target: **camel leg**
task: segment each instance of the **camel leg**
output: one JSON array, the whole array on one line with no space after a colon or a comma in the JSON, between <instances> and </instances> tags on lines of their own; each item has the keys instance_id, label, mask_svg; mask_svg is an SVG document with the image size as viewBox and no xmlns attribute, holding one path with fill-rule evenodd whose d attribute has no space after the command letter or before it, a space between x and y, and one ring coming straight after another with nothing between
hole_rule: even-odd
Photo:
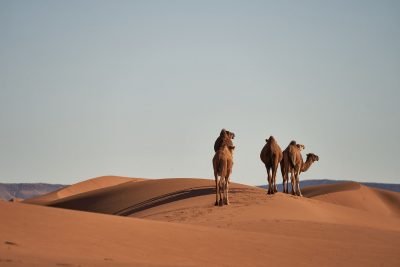
<instances>
[{"instance_id":1,"label":"camel leg","mask_svg":"<svg viewBox=\"0 0 400 267\"><path fill-rule=\"evenodd\" d=\"M299 177L299 173L298 173L296 178L297 190L298 195L302 197L302 194L300 188Z\"/></svg>"},{"instance_id":2,"label":"camel leg","mask_svg":"<svg viewBox=\"0 0 400 267\"><path fill-rule=\"evenodd\" d=\"M224 179L222 179L222 183L221 186L222 190L221 199L221 206L223 206L225 201L225 186Z\"/></svg>"},{"instance_id":3,"label":"camel leg","mask_svg":"<svg viewBox=\"0 0 400 267\"><path fill-rule=\"evenodd\" d=\"M283 193L286 193L285 186L286 183L285 180L284 170L281 164L281 171L283 182Z\"/></svg>"},{"instance_id":4,"label":"camel leg","mask_svg":"<svg viewBox=\"0 0 400 267\"><path fill-rule=\"evenodd\" d=\"M272 171L270 168L268 171L269 188L269 194L273 194L273 180Z\"/></svg>"},{"instance_id":5,"label":"camel leg","mask_svg":"<svg viewBox=\"0 0 400 267\"><path fill-rule=\"evenodd\" d=\"M292 189L291 194L294 195L295 195L295 179L293 171L291 171L291 179L290 177L291 181Z\"/></svg>"},{"instance_id":6,"label":"camel leg","mask_svg":"<svg viewBox=\"0 0 400 267\"><path fill-rule=\"evenodd\" d=\"M270 173L270 168L267 167L267 173L268 179L267 177L268 181L268 194L272 194L272 177Z\"/></svg>"},{"instance_id":7,"label":"camel leg","mask_svg":"<svg viewBox=\"0 0 400 267\"><path fill-rule=\"evenodd\" d=\"M282 173L283 185L283 193L287 193L286 188L287 181L283 170L282 169Z\"/></svg>"},{"instance_id":8,"label":"camel leg","mask_svg":"<svg viewBox=\"0 0 400 267\"><path fill-rule=\"evenodd\" d=\"M226 200L225 204L227 205L231 204L229 202L229 179L232 169L230 168L232 167L228 168L227 177L226 175L225 184L226 196Z\"/></svg>"},{"instance_id":9,"label":"camel leg","mask_svg":"<svg viewBox=\"0 0 400 267\"><path fill-rule=\"evenodd\" d=\"M285 184L286 184L284 179L283 181L283 193L286 193L286 189Z\"/></svg>"},{"instance_id":10,"label":"camel leg","mask_svg":"<svg viewBox=\"0 0 400 267\"><path fill-rule=\"evenodd\" d=\"M273 193L275 193L279 190L277 190L276 180L276 176L278 167L276 165L276 167L272 169L272 173L273 187Z\"/></svg>"},{"instance_id":11,"label":"camel leg","mask_svg":"<svg viewBox=\"0 0 400 267\"><path fill-rule=\"evenodd\" d=\"M286 194L289 194L288 187L289 189L289 179L287 174L286 181Z\"/></svg>"},{"instance_id":12,"label":"camel leg","mask_svg":"<svg viewBox=\"0 0 400 267\"><path fill-rule=\"evenodd\" d=\"M219 206L222 206L223 205L224 191L224 180L223 182L224 178L222 176L218 177L220 178L219 181Z\"/></svg>"},{"instance_id":13,"label":"camel leg","mask_svg":"<svg viewBox=\"0 0 400 267\"><path fill-rule=\"evenodd\" d=\"M287 168L285 171L285 175L284 179L286 184L286 191L285 189L286 194L289 194L288 187L289 189L289 171Z\"/></svg>"},{"instance_id":14,"label":"camel leg","mask_svg":"<svg viewBox=\"0 0 400 267\"><path fill-rule=\"evenodd\" d=\"M288 174L286 174L284 178L284 189L283 189L286 194L287 194L289 193L288 188L289 188L288 183L289 183Z\"/></svg>"},{"instance_id":15,"label":"camel leg","mask_svg":"<svg viewBox=\"0 0 400 267\"><path fill-rule=\"evenodd\" d=\"M218 177L216 173L215 174L215 185L216 197L215 206L219 205L218 204L218 197L219 193L218 182Z\"/></svg>"},{"instance_id":16,"label":"camel leg","mask_svg":"<svg viewBox=\"0 0 400 267\"><path fill-rule=\"evenodd\" d=\"M228 205L230 204L229 199L229 181L227 178L225 181L225 189L226 195L225 204Z\"/></svg>"},{"instance_id":17,"label":"camel leg","mask_svg":"<svg viewBox=\"0 0 400 267\"><path fill-rule=\"evenodd\" d=\"M227 205L230 205L229 196L229 182L228 180L226 189L227 191Z\"/></svg>"}]
</instances>

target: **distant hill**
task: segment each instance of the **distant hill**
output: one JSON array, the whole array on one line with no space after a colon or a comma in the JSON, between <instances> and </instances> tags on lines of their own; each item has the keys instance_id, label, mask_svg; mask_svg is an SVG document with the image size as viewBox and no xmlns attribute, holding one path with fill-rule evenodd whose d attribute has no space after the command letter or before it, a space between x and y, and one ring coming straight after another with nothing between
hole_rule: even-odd
<instances>
[{"instance_id":1,"label":"distant hill","mask_svg":"<svg viewBox=\"0 0 400 267\"><path fill-rule=\"evenodd\" d=\"M361 184L374 188L383 189L392 191L396 192L400 192L400 184L377 183L367 182L358 182ZM318 185L331 184L346 182L348 182L349 181L341 180L340 180L318 179L320 180L308 180L300 181L300 186L302 187ZM278 186L278 191L282 191L282 182L280 179ZM267 185L262 185L261 188L267 188ZM291 186L289 183L289 190L291 190Z\"/></svg>"},{"instance_id":2,"label":"distant hill","mask_svg":"<svg viewBox=\"0 0 400 267\"><path fill-rule=\"evenodd\" d=\"M56 184L36 183L0 183L0 199L6 200L15 199L13 198L22 199L30 198L32 197L45 194L59 189L67 185Z\"/></svg>"}]
</instances>

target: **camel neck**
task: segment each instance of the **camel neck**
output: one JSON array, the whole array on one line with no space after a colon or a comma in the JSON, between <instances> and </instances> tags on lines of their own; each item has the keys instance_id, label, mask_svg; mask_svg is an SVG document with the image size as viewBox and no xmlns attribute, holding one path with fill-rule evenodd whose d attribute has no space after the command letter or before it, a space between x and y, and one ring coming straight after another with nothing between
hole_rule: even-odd
<instances>
[{"instance_id":1,"label":"camel neck","mask_svg":"<svg viewBox=\"0 0 400 267\"><path fill-rule=\"evenodd\" d=\"M308 170L312 164L314 162L310 159L312 158L307 158L306 162L303 164L302 165L301 172L304 172Z\"/></svg>"}]
</instances>

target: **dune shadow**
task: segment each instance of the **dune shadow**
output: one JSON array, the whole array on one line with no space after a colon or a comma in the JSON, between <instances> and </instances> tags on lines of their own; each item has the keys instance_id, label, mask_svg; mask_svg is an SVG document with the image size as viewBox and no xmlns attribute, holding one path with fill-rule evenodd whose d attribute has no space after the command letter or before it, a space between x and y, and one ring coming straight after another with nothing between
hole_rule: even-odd
<instances>
[{"instance_id":1,"label":"dune shadow","mask_svg":"<svg viewBox=\"0 0 400 267\"><path fill-rule=\"evenodd\" d=\"M201 187L199 188L192 188L173 192L152 198L148 200L141 202L119 211L114 213L114 215L124 216L128 216L143 210L149 209L154 207L173 202L190 198L200 196L215 194L215 187Z\"/></svg>"},{"instance_id":2,"label":"dune shadow","mask_svg":"<svg viewBox=\"0 0 400 267\"><path fill-rule=\"evenodd\" d=\"M386 203L395 214L400 215L400 195L396 192L384 191L380 189L375 189L374 192L384 203Z\"/></svg>"},{"instance_id":3,"label":"dune shadow","mask_svg":"<svg viewBox=\"0 0 400 267\"><path fill-rule=\"evenodd\" d=\"M192 188L173 192L152 198L150 199L136 204L114 213L114 215L125 216L129 216L135 213L162 205L182 200L194 197L203 196L208 195L215 194L215 187L200 187L196 188ZM228 191L233 194L242 190L233 188ZM210 205L214 203L213 201Z\"/></svg>"}]
</instances>

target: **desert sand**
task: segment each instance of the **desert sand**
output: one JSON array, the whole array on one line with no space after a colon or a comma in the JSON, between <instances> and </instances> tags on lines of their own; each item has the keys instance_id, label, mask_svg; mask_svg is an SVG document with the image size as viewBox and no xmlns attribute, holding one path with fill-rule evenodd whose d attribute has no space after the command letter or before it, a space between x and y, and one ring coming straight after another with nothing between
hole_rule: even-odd
<instances>
[{"instance_id":1,"label":"desert sand","mask_svg":"<svg viewBox=\"0 0 400 267\"><path fill-rule=\"evenodd\" d=\"M100 177L92 178L55 191L44 195L25 200L24 203L39 204L45 204L63 198L80 194L86 192L93 191L99 189L110 187L127 182L132 182L141 181L145 179L139 178L132 178L116 176L102 176Z\"/></svg>"},{"instance_id":2,"label":"desert sand","mask_svg":"<svg viewBox=\"0 0 400 267\"><path fill-rule=\"evenodd\" d=\"M231 183L231 206L215 207L214 181L209 179L153 179L107 178L101 177L94 180L99 186L91 186L93 179L60 190L56 193L19 203L0 202L0 266L286 266L290 265L311 266L400 266L400 194L384 190L374 189L352 182L303 188L304 198L283 194L267 195L265 190L255 187Z\"/></svg>"}]
</instances>

